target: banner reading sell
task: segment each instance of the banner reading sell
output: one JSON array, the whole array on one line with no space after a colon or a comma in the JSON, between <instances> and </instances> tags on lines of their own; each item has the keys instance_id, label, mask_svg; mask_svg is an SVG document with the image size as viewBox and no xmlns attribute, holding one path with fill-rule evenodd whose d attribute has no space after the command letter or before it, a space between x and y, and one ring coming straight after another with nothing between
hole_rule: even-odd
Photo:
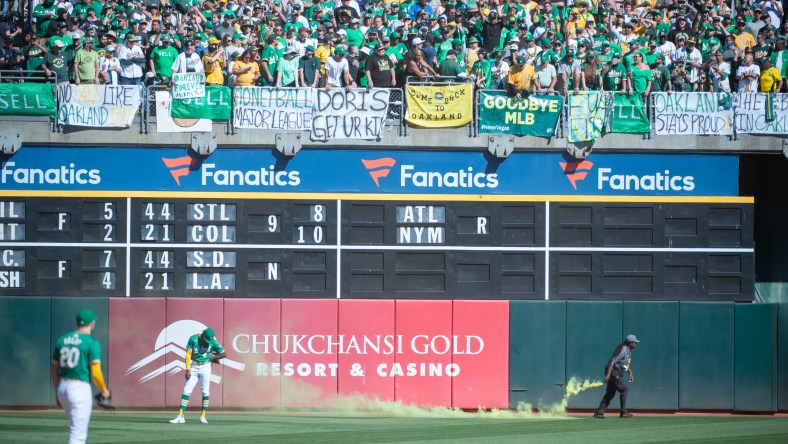
<instances>
[{"instance_id":1,"label":"banner reading sell","mask_svg":"<svg viewBox=\"0 0 788 444\"><path fill-rule=\"evenodd\" d=\"M275 129L292 131L311 130L313 116L314 88L287 88L279 89L271 87L235 87L233 94L233 120L235 128L254 129Z\"/></svg>"},{"instance_id":2,"label":"banner reading sell","mask_svg":"<svg viewBox=\"0 0 788 444\"><path fill-rule=\"evenodd\" d=\"M601 133L606 121L609 95L604 92L597 92L587 91L571 94L569 96L569 122L568 141L573 142L594 141Z\"/></svg>"},{"instance_id":3,"label":"banner reading sell","mask_svg":"<svg viewBox=\"0 0 788 444\"><path fill-rule=\"evenodd\" d=\"M97 128L126 127L130 126L139 108L141 101L141 86L133 85L86 85L58 84L57 89L58 103L57 120L60 125L87 126Z\"/></svg>"},{"instance_id":4,"label":"banner reading sell","mask_svg":"<svg viewBox=\"0 0 788 444\"><path fill-rule=\"evenodd\" d=\"M470 84L460 84L456 85L424 86L406 85L408 109L406 119L411 125L428 128L447 128L464 126L472 121L472 88Z\"/></svg>"},{"instance_id":5,"label":"banner reading sell","mask_svg":"<svg viewBox=\"0 0 788 444\"><path fill-rule=\"evenodd\" d=\"M563 104L563 96L532 95L523 100L518 100L508 96L504 91L481 91L479 107L479 133L496 133L511 134L523 136L553 137Z\"/></svg>"},{"instance_id":6,"label":"banner reading sell","mask_svg":"<svg viewBox=\"0 0 788 444\"><path fill-rule=\"evenodd\" d=\"M171 117L172 100L169 91L158 91L155 93L156 105L156 132L209 132L212 128L212 121L208 119L196 118L175 118Z\"/></svg>"},{"instance_id":7,"label":"banner reading sell","mask_svg":"<svg viewBox=\"0 0 788 444\"><path fill-rule=\"evenodd\" d=\"M173 99L182 99L204 97L205 95L205 73L173 73L173 87L172 89Z\"/></svg>"},{"instance_id":8,"label":"banner reading sell","mask_svg":"<svg viewBox=\"0 0 788 444\"><path fill-rule=\"evenodd\" d=\"M48 116L54 118L56 114L56 107L53 84L21 83L0 83L0 115Z\"/></svg>"},{"instance_id":9,"label":"banner reading sell","mask_svg":"<svg viewBox=\"0 0 788 444\"><path fill-rule=\"evenodd\" d=\"M650 131L650 126L642 96L638 94L614 93L614 99L613 114L611 118L611 123L610 132L615 133L646 133Z\"/></svg>"},{"instance_id":10,"label":"banner reading sell","mask_svg":"<svg viewBox=\"0 0 788 444\"><path fill-rule=\"evenodd\" d=\"M317 141L326 141L334 138L376 140L380 137L388 109L390 94L390 89L370 89L372 90L358 89L348 91L344 89L322 90L316 90L314 118L312 124L311 139Z\"/></svg>"},{"instance_id":11,"label":"banner reading sell","mask_svg":"<svg viewBox=\"0 0 788 444\"><path fill-rule=\"evenodd\" d=\"M769 119L767 114L769 94L763 93L740 93L736 95L736 104L735 115L737 132L741 133L762 134L788 134L788 94L772 94L772 100L771 107L773 118Z\"/></svg>"},{"instance_id":12,"label":"banner reading sell","mask_svg":"<svg viewBox=\"0 0 788 444\"><path fill-rule=\"evenodd\" d=\"M223 121L230 120L232 107L232 93L230 87L218 86L207 86L203 97L188 99L172 99L172 117L183 119L207 119Z\"/></svg>"},{"instance_id":13,"label":"banner reading sell","mask_svg":"<svg viewBox=\"0 0 788 444\"><path fill-rule=\"evenodd\" d=\"M679 134L684 135L731 135L733 131L733 116L732 97L730 93L710 93L652 93L655 114L654 118L656 134L661 135Z\"/></svg>"}]
</instances>

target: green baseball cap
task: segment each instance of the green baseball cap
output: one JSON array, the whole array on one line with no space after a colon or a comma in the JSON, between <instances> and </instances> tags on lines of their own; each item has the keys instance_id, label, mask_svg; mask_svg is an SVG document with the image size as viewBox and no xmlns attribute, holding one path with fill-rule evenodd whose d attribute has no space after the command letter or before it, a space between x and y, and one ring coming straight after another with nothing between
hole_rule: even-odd
<instances>
[{"instance_id":1,"label":"green baseball cap","mask_svg":"<svg viewBox=\"0 0 788 444\"><path fill-rule=\"evenodd\" d=\"M210 340L214 339L215 335L214 330L210 328L206 328L203 332L203 336L205 339Z\"/></svg>"},{"instance_id":2,"label":"green baseball cap","mask_svg":"<svg viewBox=\"0 0 788 444\"><path fill-rule=\"evenodd\" d=\"M335 49L335 54L343 55L347 54L346 53L345 49L341 46L337 46Z\"/></svg>"},{"instance_id":3,"label":"green baseball cap","mask_svg":"<svg viewBox=\"0 0 788 444\"><path fill-rule=\"evenodd\" d=\"M82 326L88 325L96 320L96 317L93 311L89 309L82 309L77 313L76 317L77 325Z\"/></svg>"}]
</instances>

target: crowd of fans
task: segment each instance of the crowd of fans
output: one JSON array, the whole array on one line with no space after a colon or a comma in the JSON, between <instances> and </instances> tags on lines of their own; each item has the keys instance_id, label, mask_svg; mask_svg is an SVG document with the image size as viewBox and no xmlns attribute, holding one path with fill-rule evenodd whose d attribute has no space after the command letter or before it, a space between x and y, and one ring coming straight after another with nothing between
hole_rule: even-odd
<instances>
[{"instance_id":1,"label":"crowd of fans","mask_svg":"<svg viewBox=\"0 0 788 444\"><path fill-rule=\"evenodd\" d=\"M768 0L567 0L563 1L531 0L405 0L247 0L32 0L0 0L0 68L4 77L38 72L59 82L109 84L170 84L173 72L204 72L208 85L299 87L398 87L409 77L464 79L483 89L505 89L514 95L602 90L647 95L650 91L747 92L788 91L786 38L788 31L781 3Z\"/></svg>"}]
</instances>

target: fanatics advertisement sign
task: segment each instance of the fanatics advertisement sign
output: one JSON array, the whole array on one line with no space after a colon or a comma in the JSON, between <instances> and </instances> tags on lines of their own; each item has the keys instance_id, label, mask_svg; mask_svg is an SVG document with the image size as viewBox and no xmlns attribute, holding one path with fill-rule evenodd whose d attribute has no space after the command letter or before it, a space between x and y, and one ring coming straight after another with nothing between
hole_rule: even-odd
<instances>
[{"instance_id":1,"label":"fanatics advertisement sign","mask_svg":"<svg viewBox=\"0 0 788 444\"><path fill-rule=\"evenodd\" d=\"M211 407L334 407L338 401L352 398L361 408L367 400L395 401L422 406L508 408L509 301L322 300L280 299L146 298L135 299L111 298L110 302L109 379L116 405L127 407L174 407L179 405L183 385L185 346L190 336L212 327L227 354L221 365L213 365L210 392ZM192 395L191 408L199 409L200 392L196 389Z\"/></svg>"},{"instance_id":2,"label":"fanatics advertisement sign","mask_svg":"<svg viewBox=\"0 0 788 444\"><path fill-rule=\"evenodd\" d=\"M426 194L519 195L619 195L660 196L738 196L738 157L734 155L652 154L623 154L601 153L583 161L567 159L559 152L515 152L505 159L496 158L488 153L466 151L302 150L298 155L283 163L274 149L218 149L210 157L199 157L185 149L96 147L84 148L30 146L3 160L0 172L0 187L10 190L149 191L274 193L279 192L326 193ZM144 172L146 181L138 180Z\"/></svg>"}]
</instances>

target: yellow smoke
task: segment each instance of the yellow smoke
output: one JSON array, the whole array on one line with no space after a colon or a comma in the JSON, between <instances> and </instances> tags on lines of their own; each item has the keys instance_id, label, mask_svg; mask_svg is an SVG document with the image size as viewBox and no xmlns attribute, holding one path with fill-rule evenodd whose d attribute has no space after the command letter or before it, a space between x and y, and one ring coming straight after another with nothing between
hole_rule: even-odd
<instances>
[{"instance_id":1,"label":"yellow smoke","mask_svg":"<svg viewBox=\"0 0 788 444\"><path fill-rule=\"evenodd\" d=\"M458 408L440 407L419 407L399 402L384 401L359 394L337 397L337 409L330 409L336 414L348 416L355 416L361 414L403 417L438 418L474 418L497 419L551 419L565 418L569 398L589 389L603 386L605 382L599 381L581 380L573 376L566 384L563 397L560 402L549 405L542 405L535 408L532 404L523 402L519 403L516 409L488 409L481 407L476 411L464 411Z\"/></svg>"}]
</instances>

